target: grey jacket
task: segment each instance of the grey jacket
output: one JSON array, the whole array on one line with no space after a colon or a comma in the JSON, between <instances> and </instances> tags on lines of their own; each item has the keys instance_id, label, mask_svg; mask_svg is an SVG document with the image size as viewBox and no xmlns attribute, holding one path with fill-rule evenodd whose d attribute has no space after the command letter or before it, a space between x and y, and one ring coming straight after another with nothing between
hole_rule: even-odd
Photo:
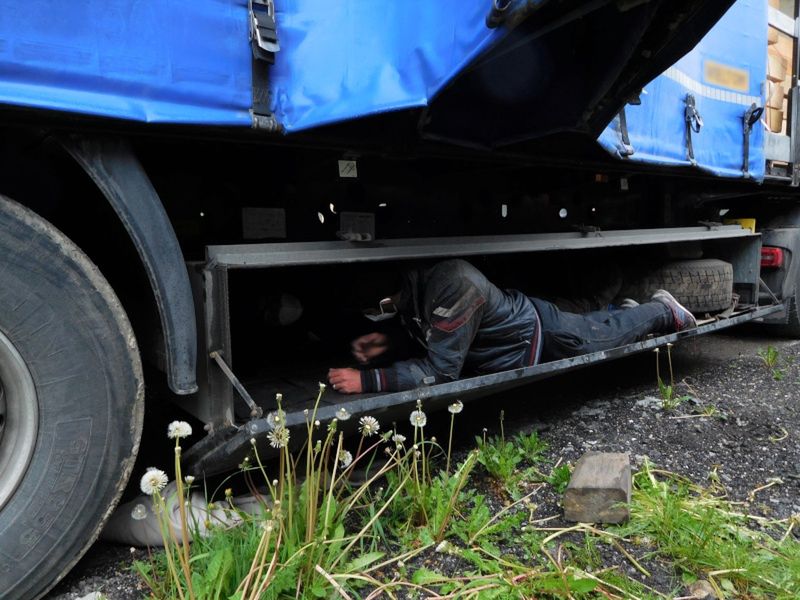
<instances>
[{"instance_id":1,"label":"grey jacket","mask_svg":"<svg viewBox=\"0 0 800 600\"><path fill-rule=\"evenodd\" d=\"M389 367L362 371L362 388L366 392L398 391L453 381L459 378L464 370L478 374L496 372L537 364L541 351L541 329L537 312L528 297L516 290L501 290L494 285L478 270L465 260L446 260L426 269L413 269L406 273L404 287L397 306L405 327L427 350L426 357L395 362Z\"/></svg>"}]
</instances>

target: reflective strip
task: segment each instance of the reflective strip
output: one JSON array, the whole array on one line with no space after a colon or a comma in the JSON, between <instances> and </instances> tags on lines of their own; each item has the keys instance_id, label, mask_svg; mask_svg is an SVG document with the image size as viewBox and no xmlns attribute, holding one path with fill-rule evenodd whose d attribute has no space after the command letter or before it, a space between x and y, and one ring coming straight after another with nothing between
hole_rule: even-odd
<instances>
[{"instance_id":1,"label":"reflective strip","mask_svg":"<svg viewBox=\"0 0 800 600\"><path fill-rule=\"evenodd\" d=\"M753 103L760 105L763 100L759 97L722 89L704 84L691 77L674 67L670 67L663 75L678 83L697 95L712 99L749 107Z\"/></svg>"}]
</instances>

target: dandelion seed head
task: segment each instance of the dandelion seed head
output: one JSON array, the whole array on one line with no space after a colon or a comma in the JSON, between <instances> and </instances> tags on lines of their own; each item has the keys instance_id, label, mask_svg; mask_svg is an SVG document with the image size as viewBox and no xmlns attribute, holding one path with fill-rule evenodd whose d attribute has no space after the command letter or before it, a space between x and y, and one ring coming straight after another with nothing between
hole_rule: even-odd
<instances>
[{"instance_id":1,"label":"dandelion seed head","mask_svg":"<svg viewBox=\"0 0 800 600\"><path fill-rule=\"evenodd\" d=\"M338 459L342 468L347 468L351 464L353 459L352 455L349 451L342 449L338 455Z\"/></svg>"},{"instance_id":2,"label":"dandelion seed head","mask_svg":"<svg viewBox=\"0 0 800 600\"><path fill-rule=\"evenodd\" d=\"M278 479L273 479L272 483L273 487L277 487L278 483Z\"/></svg>"},{"instance_id":3,"label":"dandelion seed head","mask_svg":"<svg viewBox=\"0 0 800 600\"><path fill-rule=\"evenodd\" d=\"M185 481L187 485L192 485L195 480L195 477L191 475L187 475L185 478Z\"/></svg>"},{"instance_id":4,"label":"dandelion seed head","mask_svg":"<svg viewBox=\"0 0 800 600\"><path fill-rule=\"evenodd\" d=\"M351 415L347 410L346 408L342 407L340 407L336 412L336 418L341 421L345 421L349 419Z\"/></svg>"},{"instance_id":5,"label":"dandelion seed head","mask_svg":"<svg viewBox=\"0 0 800 600\"><path fill-rule=\"evenodd\" d=\"M255 446L256 444L256 439L253 437L251 437L250 440L251 445Z\"/></svg>"},{"instance_id":6,"label":"dandelion seed head","mask_svg":"<svg viewBox=\"0 0 800 600\"><path fill-rule=\"evenodd\" d=\"M379 423L377 419L371 416L364 416L360 418L359 423L360 424L359 429L364 437L370 437L378 433L380 427Z\"/></svg>"},{"instance_id":7,"label":"dandelion seed head","mask_svg":"<svg viewBox=\"0 0 800 600\"><path fill-rule=\"evenodd\" d=\"M147 495L153 495L164 489L168 482L168 478L165 472L156 468L150 468L142 477L140 483L140 488L143 493Z\"/></svg>"},{"instance_id":8,"label":"dandelion seed head","mask_svg":"<svg viewBox=\"0 0 800 600\"><path fill-rule=\"evenodd\" d=\"M129 551L131 554L135 554L136 553L136 549L135 547L131 547L130 546Z\"/></svg>"},{"instance_id":9,"label":"dandelion seed head","mask_svg":"<svg viewBox=\"0 0 800 600\"><path fill-rule=\"evenodd\" d=\"M448 407L448 411L452 414L459 414L463 409L463 405L462 401L458 400L454 403L449 405Z\"/></svg>"},{"instance_id":10,"label":"dandelion seed head","mask_svg":"<svg viewBox=\"0 0 800 600\"><path fill-rule=\"evenodd\" d=\"M192 429L189 423L182 421L173 421L168 426L168 430L167 434L169 439L178 439L187 437L192 434Z\"/></svg>"},{"instance_id":11,"label":"dandelion seed head","mask_svg":"<svg viewBox=\"0 0 800 600\"><path fill-rule=\"evenodd\" d=\"M404 435L400 434L394 434L391 439L393 441L398 444L402 444L406 441L406 437Z\"/></svg>"},{"instance_id":12,"label":"dandelion seed head","mask_svg":"<svg viewBox=\"0 0 800 600\"><path fill-rule=\"evenodd\" d=\"M320 392L324 392L324 391L326 388L327 387L325 383L319 382L319 388Z\"/></svg>"},{"instance_id":13,"label":"dandelion seed head","mask_svg":"<svg viewBox=\"0 0 800 600\"><path fill-rule=\"evenodd\" d=\"M290 437L290 432L285 426L279 425L267 434L268 439L272 447L278 449L286 447L288 445Z\"/></svg>"},{"instance_id":14,"label":"dandelion seed head","mask_svg":"<svg viewBox=\"0 0 800 600\"><path fill-rule=\"evenodd\" d=\"M134 520L144 520L147 516L147 510L145 504L137 503L134 507L131 512L131 518Z\"/></svg>"},{"instance_id":15,"label":"dandelion seed head","mask_svg":"<svg viewBox=\"0 0 800 600\"><path fill-rule=\"evenodd\" d=\"M434 443L438 442L437 441L437 438L434 436L431 437L431 442Z\"/></svg>"},{"instance_id":16,"label":"dandelion seed head","mask_svg":"<svg viewBox=\"0 0 800 600\"><path fill-rule=\"evenodd\" d=\"M420 409L419 409L412 412L409 419L412 426L421 428L426 426L427 421L427 417L425 413Z\"/></svg>"},{"instance_id":17,"label":"dandelion seed head","mask_svg":"<svg viewBox=\"0 0 800 600\"><path fill-rule=\"evenodd\" d=\"M320 420L315 420L314 425L317 428L319 428L321 424Z\"/></svg>"},{"instance_id":18,"label":"dandelion seed head","mask_svg":"<svg viewBox=\"0 0 800 600\"><path fill-rule=\"evenodd\" d=\"M303 414L306 416L308 416L309 412L309 408L308 410L307 408L303 410Z\"/></svg>"}]
</instances>

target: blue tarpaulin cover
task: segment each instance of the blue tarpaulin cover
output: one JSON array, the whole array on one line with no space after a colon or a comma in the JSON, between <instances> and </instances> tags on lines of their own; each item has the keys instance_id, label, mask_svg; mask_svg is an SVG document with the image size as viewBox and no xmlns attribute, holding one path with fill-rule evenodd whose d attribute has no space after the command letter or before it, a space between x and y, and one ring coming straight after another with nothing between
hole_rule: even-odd
<instances>
[{"instance_id":1,"label":"blue tarpaulin cover","mask_svg":"<svg viewBox=\"0 0 800 600\"><path fill-rule=\"evenodd\" d=\"M125 0L24 0L0 0L0 103L151 122L250 126L251 122L251 50L248 39L248 12L246 0L194 0L190 3ZM484 0L442 0L433 3L422 0L276 0L276 13L281 48L269 73L273 110L287 132L370 114L423 105L464 66L500 34L484 25L489 4Z\"/></svg>"},{"instance_id":2,"label":"blue tarpaulin cover","mask_svg":"<svg viewBox=\"0 0 800 600\"><path fill-rule=\"evenodd\" d=\"M274 113L288 132L355 117L398 109L423 106L456 74L501 35L500 31L487 28L485 21L490 3L483 0L396 1L332 0L279 0L276 4L282 50L277 55L275 67L270 74Z\"/></svg>"},{"instance_id":3,"label":"blue tarpaulin cover","mask_svg":"<svg viewBox=\"0 0 800 600\"><path fill-rule=\"evenodd\" d=\"M726 14L691 52L645 87L640 106L627 105L626 113L630 142L635 152L627 160L674 166L691 165L687 153L684 112L686 95L692 93L704 124L699 133L692 133L692 142L698 167L722 176L743 177L743 115L752 104L763 107L767 57L767 3L763 0L738 0ZM765 168L763 123L757 122L750 136L749 173L755 180L763 180ZM617 153L621 140L619 120L615 119L600 136L599 142L612 153Z\"/></svg>"},{"instance_id":4,"label":"blue tarpaulin cover","mask_svg":"<svg viewBox=\"0 0 800 600\"><path fill-rule=\"evenodd\" d=\"M0 103L148 122L237 126L251 126L252 83L247 0L195 0L190 3L132 0L0 0ZM269 74L272 109L288 133L384 111L426 106L460 71L504 34L486 27L487 0L383 0L276 0L276 13L281 49ZM742 176L742 116L751 102L763 106L762 84L766 75L767 1L739 0L696 49L647 86L640 106L627 106L627 117L634 154L628 160L668 165L687 165L683 99L691 92L706 126L693 137L697 165L721 176ZM756 180L764 177L763 126L757 123L751 137L750 172ZM600 136L600 143L614 153L620 142L619 122L615 120ZM717 77L709 80L709 65Z\"/></svg>"},{"instance_id":5,"label":"blue tarpaulin cover","mask_svg":"<svg viewBox=\"0 0 800 600\"><path fill-rule=\"evenodd\" d=\"M158 0L0 0L0 103L149 122L233 125L251 125L251 51L248 43L247 0L194 0L190 3Z\"/></svg>"}]
</instances>

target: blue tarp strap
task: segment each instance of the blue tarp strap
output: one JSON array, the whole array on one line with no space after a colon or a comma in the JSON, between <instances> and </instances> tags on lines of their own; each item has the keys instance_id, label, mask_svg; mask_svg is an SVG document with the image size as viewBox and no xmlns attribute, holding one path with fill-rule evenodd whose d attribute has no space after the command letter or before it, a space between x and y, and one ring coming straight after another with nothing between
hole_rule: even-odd
<instances>
[{"instance_id":1,"label":"blue tarp strap","mask_svg":"<svg viewBox=\"0 0 800 600\"><path fill-rule=\"evenodd\" d=\"M691 94L687 94L685 98L686 145L687 149L687 155L688 159L693 166L697 165L694 153L692 141L692 132L699 133L703 125L703 121L696 107L695 97Z\"/></svg>"},{"instance_id":2,"label":"blue tarp strap","mask_svg":"<svg viewBox=\"0 0 800 600\"><path fill-rule=\"evenodd\" d=\"M275 11L273 0L248 0L249 14L249 34L252 51L251 65L252 85L252 100L251 115L253 128L270 131L277 131L280 127L271 110L271 100L268 75L270 65L274 64L276 54L280 49L275 18Z\"/></svg>"},{"instance_id":3,"label":"blue tarp strap","mask_svg":"<svg viewBox=\"0 0 800 600\"><path fill-rule=\"evenodd\" d=\"M764 108L752 103L745 113L743 119L744 144L743 145L743 160L742 171L745 178L750 178L749 168L750 135L754 124L758 122L763 114Z\"/></svg>"},{"instance_id":4,"label":"blue tarp strap","mask_svg":"<svg viewBox=\"0 0 800 600\"><path fill-rule=\"evenodd\" d=\"M629 135L627 123L626 110L624 105L618 113L619 128L621 143L617 149L618 155L622 158L627 158L631 156L635 153L635 148L631 145Z\"/></svg>"}]
</instances>

